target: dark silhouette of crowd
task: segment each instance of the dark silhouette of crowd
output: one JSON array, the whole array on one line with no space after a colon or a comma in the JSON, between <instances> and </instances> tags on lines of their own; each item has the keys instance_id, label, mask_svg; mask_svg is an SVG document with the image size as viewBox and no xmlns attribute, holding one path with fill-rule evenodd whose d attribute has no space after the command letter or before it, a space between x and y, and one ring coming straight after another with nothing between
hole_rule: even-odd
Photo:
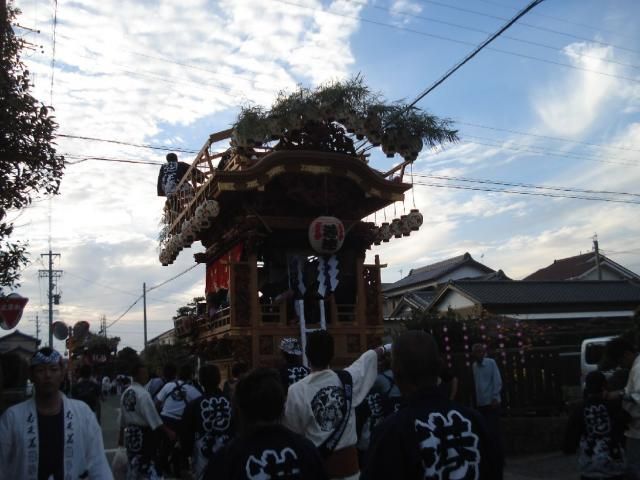
<instances>
[{"instance_id":1,"label":"dark silhouette of crowd","mask_svg":"<svg viewBox=\"0 0 640 480\"><path fill-rule=\"evenodd\" d=\"M139 362L129 366L129 385L123 388L120 398L120 449L112 462L112 470L105 469L104 452L91 452L104 458L86 471L66 457L66 450L46 453L47 439L41 439L38 455L23 459L9 443L24 444L21 420L31 407L0 417L0 459L3 465L18 464L14 471L31 473L11 478L110 478L145 479L168 478L219 479L366 479L464 479L501 480L503 467L502 452L496 434L481 413L456 403L452 374L443 382L443 365L433 336L421 331L407 331L390 344L366 351L347 368L335 370L330 367L334 357L334 338L324 329L308 333L304 353L297 339L285 338L281 344L283 368L250 368L244 362L234 365L231 376L221 389L221 372L215 364L203 363L195 380L191 366L164 365L162 376L150 378L146 366ZM106 383L88 385L90 372L84 369L82 379L75 387L76 393L87 391L86 398L69 399L48 379L49 402L55 397L77 409L90 430L98 432L96 405ZM39 416L44 383L34 374L35 408ZM38 458L47 460L49 476L42 476ZM81 474L69 477L66 469Z\"/></svg>"}]
</instances>

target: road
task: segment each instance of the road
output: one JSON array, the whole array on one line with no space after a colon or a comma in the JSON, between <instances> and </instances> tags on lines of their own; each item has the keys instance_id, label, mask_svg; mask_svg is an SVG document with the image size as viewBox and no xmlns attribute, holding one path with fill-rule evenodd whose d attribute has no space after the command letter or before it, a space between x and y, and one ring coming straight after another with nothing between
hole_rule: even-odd
<instances>
[{"instance_id":1,"label":"road","mask_svg":"<svg viewBox=\"0 0 640 480\"><path fill-rule=\"evenodd\" d=\"M559 452L553 453L531 455L507 458L507 463L505 471L505 480L565 480L579 477L577 470L577 461L575 456L566 456ZM119 412L118 396L114 395L109 397L102 405L102 422L103 440L110 461L112 453L117 446L118 427L117 423Z\"/></svg>"}]
</instances>

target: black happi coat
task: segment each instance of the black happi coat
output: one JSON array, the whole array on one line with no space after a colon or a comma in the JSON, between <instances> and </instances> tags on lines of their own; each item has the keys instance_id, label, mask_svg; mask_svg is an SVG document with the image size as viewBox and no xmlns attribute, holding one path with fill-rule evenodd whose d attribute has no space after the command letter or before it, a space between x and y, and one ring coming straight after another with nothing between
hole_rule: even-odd
<instances>
[{"instance_id":1,"label":"black happi coat","mask_svg":"<svg viewBox=\"0 0 640 480\"><path fill-rule=\"evenodd\" d=\"M168 162L162 166L158 174L157 187L157 196L167 196L168 193L172 193L175 188L182 179L189 169L190 165L184 162Z\"/></svg>"},{"instance_id":2,"label":"black happi coat","mask_svg":"<svg viewBox=\"0 0 640 480\"><path fill-rule=\"evenodd\" d=\"M453 478L464 480L494 480L502 478L502 459L493 447L495 442L489 438L482 418L479 413L449 400L442 396L436 386L416 393L408 398L406 407L391 416L378 426L374 433L365 467L361 476L361 480L378 480L395 478L409 480L437 480Z\"/></svg>"},{"instance_id":3,"label":"black happi coat","mask_svg":"<svg viewBox=\"0 0 640 480\"><path fill-rule=\"evenodd\" d=\"M318 451L312 442L280 425L272 425L262 427L245 436L234 439L209 465L204 478L219 480L255 480L267 478L282 480L327 480L323 462Z\"/></svg>"},{"instance_id":4,"label":"black happi coat","mask_svg":"<svg viewBox=\"0 0 640 480\"><path fill-rule=\"evenodd\" d=\"M573 410L568 421L563 450L566 454L574 453L579 446L578 462L580 473L584 476L599 478L605 478L624 475L625 463L623 448L624 442L624 431L629 419L628 415L622 408L619 402L605 400L601 397L594 396L587 399Z\"/></svg>"},{"instance_id":5,"label":"black happi coat","mask_svg":"<svg viewBox=\"0 0 640 480\"><path fill-rule=\"evenodd\" d=\"M191 455L195 471L202 472L209 461L222 451L225 445L229 443L234 433L233 417L230 400L219 391L212 394L206 394L190 402L185 408L180 425L180 441L186 453Z\"/></svg>"}]
</instances>

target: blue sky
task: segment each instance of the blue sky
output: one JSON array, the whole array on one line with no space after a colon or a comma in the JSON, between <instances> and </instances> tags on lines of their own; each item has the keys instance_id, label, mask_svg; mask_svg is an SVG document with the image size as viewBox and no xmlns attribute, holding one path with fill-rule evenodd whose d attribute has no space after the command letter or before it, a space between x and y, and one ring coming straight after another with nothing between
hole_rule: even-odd
<instances>
[{"instance_id":1,"label":"blue sky","mask_svg":"<svg viewBox=\"0 0 640 480\"><path fill-rule=\"evenodd\" d=\"M450 185L465 185L459 177L636 194L615 197L640 201L640 33L632 20L640 15L640 4L632 0L602 1L547 0L420 102L419 107L457 122L462 141L433 152L425 149L413 167L413 173L454 177L459 180L423 179L446 187L416 186L396 212L417 206L425 216L425 224L418 233L371 250L387 264L382 281L393 282L413 268L469 251L475 258L518 279L558 259L590 250L593 236L597 232L602 250L616 261L640 273L639 205L451 189ZM270 104L279 90L362 74L369 86L390 100L413 99L473 48L528 2L517 0L336 0L120 1L98 2L59 0L53 97L60 133L199 149L210 133L228 128L243 103ZM30 241L33 264L24 271L20 292L31 299L19 329L34 334L36 312L44 319L45 285L38 277L39 253L47 251L49 235L54 251L63 254L57 267L66 271L60 282L62 300L55 317L70 324L87 319L96 330L101 315L115 321L140 294L143 281L153 287L194 264L188 250L171 267L162 267L157 260L157 232L163 200L155 197L156 166L87 161L67 168L59 196L12 215L16 218L16 237ZM42 48L25 55L34 77L34 94L50 103L53 3L41 0L17 1L23 12L19 24L41 30L40 35L17 29L18 33ZM200 266L148 295L149 338L171 328L174 310L204 290L204 268ZM111 144L59 138L60 153L163 162L162 152ZM122 337L122 346L142 347L142 311L137 304L109 332ZM371 165L384 170L395 162L374 151ZM374 219L394 218L392 206Z\"/></svg>"}]
</instances>

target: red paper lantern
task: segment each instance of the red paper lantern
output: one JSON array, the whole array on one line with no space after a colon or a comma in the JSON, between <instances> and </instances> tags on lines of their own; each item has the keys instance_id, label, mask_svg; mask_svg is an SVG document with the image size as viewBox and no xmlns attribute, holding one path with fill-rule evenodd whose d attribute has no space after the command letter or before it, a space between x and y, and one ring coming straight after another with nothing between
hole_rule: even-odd
<instances>
[{"instance_id":1,"label":"red paper lantern","mask_svg":"<svg viewBox=\"0 0 640 480\"><path fill-rule=\"evenodd\" d=\"M28 302L28 298L23 297L16 293L12 293L8 295L0 298L0 328L7 330L15 328L19 322L22 316L24 308Z\"/></svg>"},{"instance_id":2,"label":"red paper lantern","mask_svg":"<svg viewBox=\"0 0 640 480\"><path fill-rule=\"evenodd\" d=\"M344 226L340 220L334 217L328 216L321 216L313 220L308 230L309 241L314 251L320 254L325 255L333 254L339 250L344 242L345 234Z\"/></svg>"}]
</instances>

